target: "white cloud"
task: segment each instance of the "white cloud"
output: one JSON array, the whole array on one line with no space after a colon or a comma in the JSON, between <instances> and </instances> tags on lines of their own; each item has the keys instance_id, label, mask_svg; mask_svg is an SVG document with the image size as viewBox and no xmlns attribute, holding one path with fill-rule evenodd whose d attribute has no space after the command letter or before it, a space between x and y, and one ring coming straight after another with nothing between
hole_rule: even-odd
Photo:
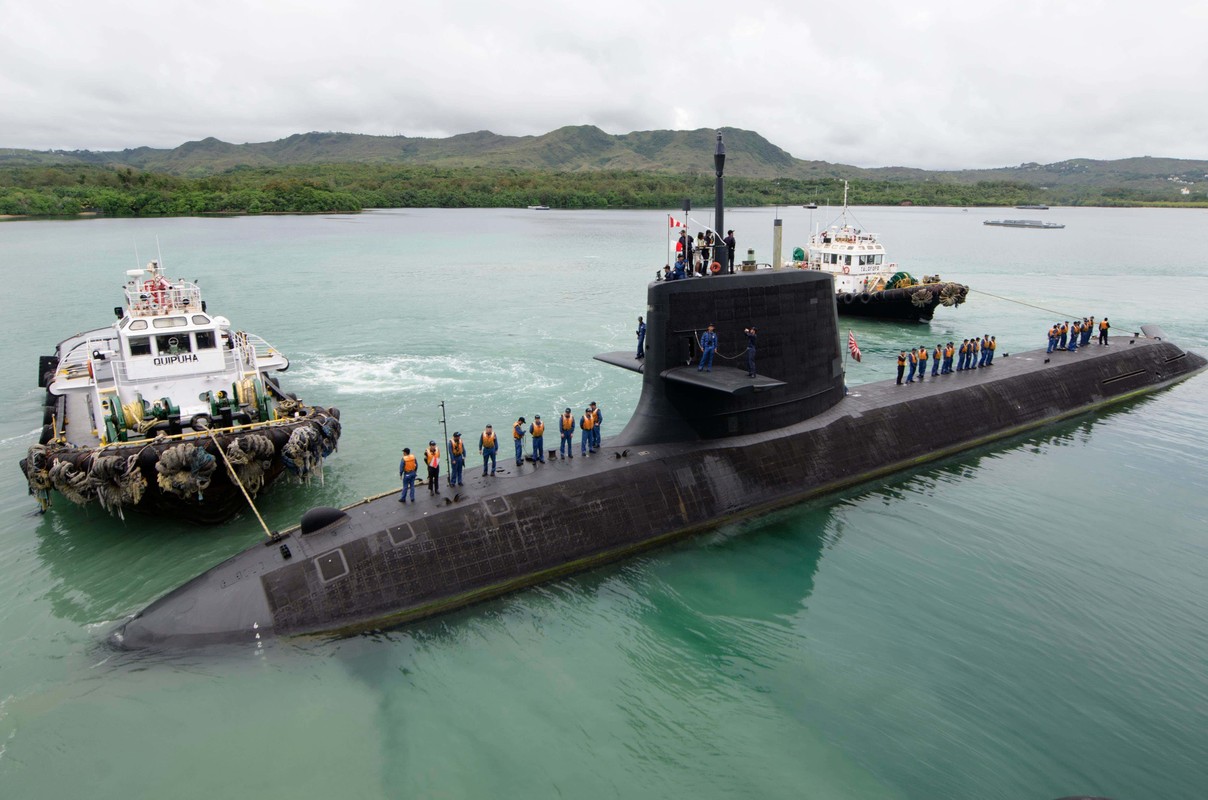
<instances>
[{"instance_id":1,"label":"white cloud","mask_svg":"<svg viewBox=\"0 0 1208 800\"><path fill-rule=\"evenodd\" d=\"M608 131L731 126L755 130L798 157L872 166L977 167L1081 157L1116 158L1143 154L1203 158L1208 110L1199 100L1208 57L1198 45L1208 31L1208 5L1158 0L1143 9L1117 1L1060 5L1023 0L968 3L870 1L857 6L771 0L747 4L714 0L661 3L619 0L607 4L447 2L206 2L0 2L0 147L109 149L142 146L171 147L210 135L231 142L266 141L313 129L436 137L484 129L511 135L539 134L567 124L595 124Z\"/></svg>"}]
</instances>

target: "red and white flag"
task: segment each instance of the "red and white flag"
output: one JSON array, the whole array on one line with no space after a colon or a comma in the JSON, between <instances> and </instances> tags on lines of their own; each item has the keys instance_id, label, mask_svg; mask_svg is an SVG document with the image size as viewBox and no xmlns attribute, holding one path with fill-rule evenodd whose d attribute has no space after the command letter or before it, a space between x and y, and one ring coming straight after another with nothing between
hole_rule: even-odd
<instances>
[{"instance_id":1,"label":"red and white flag","mask_svg":"<svg viewBox=\"0 0 1208 800\"><path fill-rule=\"evenodd\" d=\"M859 348L853 332L849 329L848 345L849 351L851 355L857 362L861 362L861 352Z\"/></svg>"},{"instance_id":2,"label":"red and white flag","mask_svg":"<svg viewBox=\"0 0 1208 800\"><path fill-rule=\"evenodd\" d=\"M683 227L684 223L675 219L674 217L669 216L669 228Z\"/></svg>"}]
</instances>

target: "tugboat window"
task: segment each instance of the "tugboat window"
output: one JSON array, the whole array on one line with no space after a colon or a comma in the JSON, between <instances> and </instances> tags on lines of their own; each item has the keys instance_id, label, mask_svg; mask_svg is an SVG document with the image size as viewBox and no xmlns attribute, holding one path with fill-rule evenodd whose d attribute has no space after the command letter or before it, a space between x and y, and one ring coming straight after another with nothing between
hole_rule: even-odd
<instances>
[{"instance_id":1,"label":"tugboat window","mask_svg":"<svg viewBox=\"0 0 1208 800\"><path fill-rule=\"evenodd\" d=\"M186 317L160 317L154 319L152 323L155 328L166 328L183 327L188 323Z\"/></svg>"},{"instance_id":2,"label":"tugboat window","mask_svg":"<svg viewBox=\"0 0 1208 800\"><path fill-rule=\"evenodd\" d=\"M214 331L199 331L195 333L196 347L198 350L207 349L214 349L216 341Z\"/></svg>"},{"instance_id":3,"label":"tugboat window","mask_svg":"<svg viewBox=\"0 0 1208 800\"><path fill-rule=\"evenodd\" d=\"M134 320L130 325L130 330L145 330L148 326L147 320Z\"/></svg>"},{"instance_id":4,"label":"tugboat window","mask_svg":"<svg viewBox=\"0 0 1208 800\"><path fill-rule=\"evenodd\" d=\"M843 257L845 259L844 263L849 266L852 264L852 257L851 255L847 255Z\"/></svg>"},{"instance_id":5,"label":"tugboat window","mask_svg":"<svg viewBox=\"0 0 1208 800\"><path fill-rule=\"evenodd\" d=\"M192 323L196 325L206 325L210 324L211 320L207 316L198 314L191 317Z\"/></svg>"},{"instance_id":6,"label":"tugboat window","mask_svg":"<svg viewBox=\"0 0 1208 800\"><path fill-rule=\"evenodd\" d=\"M191 352L190 342L189 337L185 334L180 335L160 335L156 336L156 347L159 354L164 355L174 355L183 352Z\"/></svg>"},{"instance_id":7,"label":"tugboat window","mask_svg":"<svg viewBox=\"0 0 1208 800\"><path fill-rule=\"evenodd\" d=\"M149 337L138 337L129 339L130 356L151 355L151 346Z\"/></svg>"}]
</instances>

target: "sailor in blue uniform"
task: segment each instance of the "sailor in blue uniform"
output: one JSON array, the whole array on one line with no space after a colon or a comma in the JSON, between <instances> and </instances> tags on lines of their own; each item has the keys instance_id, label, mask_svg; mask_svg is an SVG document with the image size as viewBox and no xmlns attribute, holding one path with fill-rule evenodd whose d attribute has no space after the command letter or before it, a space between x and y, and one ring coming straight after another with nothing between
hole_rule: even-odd
<instances>
[{"instance_id":1,"label":"sailor in blue uniform","mask_svg":"<svg viewBox=\"0 0 1208 800\"><path fill-rule=\"evenodd\" d=\"M529 432L532 438L532 456L534 463L545 463L543 438L544 428L540 415L535 415L534 421L529 427Z\"/></svg>"},{"instance_id":2,"label":"sailor in blue uniform","mask_svg":"<svg viewBox=\"0 0 1208 800\"><path fill-rule=\"evenodd\" d=\"M700 341L702 352L698 366L698 371L711 371L711 367L717 345L717 335L714 331L714 326L710 323L707 327L706 333L702 334Z\"/></svg>"},{"instance_id":3,"label":"sailor in blue uniform","mask_svg":"<svg viewBox=\"0 0 1208 800\"><path fill-rule=\"evenodd\" d=\"M575 428L575 423L571 409L567 407L560 419L559 426L561 437L559 452L561 456L568 458L573 458L573 435Z\"/></svg>"},{"instance_id":4,"label":"sailor in blue uniform","mask_svg":"<svg viewBox=\"0 0 1208 800\"><path fill-rule=\"evenodd\" d=\"M461 440L459 432L454 432L452 440L448 446L448 450L450 457L450 463L449 484L452 486L459 486L463 485L463 471L466 453L464 442Z\"/></svg>"},{"instance_id":5,"label":"sailor in blue uniform","mask_svg":"<svg viewBox=\"0 0 1208 800\"><path fill-rule=\"evenodd\" d=\"M594 400L590 405L593 416L592 441L592 451L596 450L600 448L602 432L602 423L603 419L601 410Z\"/></svg>"},{"instance_id":6,"label":"sailor in blue uniform","mask_svg":"<svg viewBox=\"0 0 1208 800\"><path fill-rule=\"evenodd\" d=\"M526 420L521 415L513 427L513 431L515 450L515 458L517 467L523 465L523 456L525 429Z\"/></svg>"},{"instance_id":7,"label":"sailor in blue uniform","mask_svg":"<svg viewBox=\"0 0 1208 800\"><path fill-rule=\"evenodd\" d=\"M638 326L636 331L637 341L637 350L635 358L640 359L644 359L644 344L647 327L642 317L638 316Z\"/></svg>"},{"instance_id":8,"label":"sailor in blue uniform","mask_svg":"<svg viewBox=\"0 0 1208 800\"><path fill-rule=\"evenodd\" d=\"M752 378L756 377L755 359L757 334L755 326L751 327L744 329L744 333L747 337L747 342L746 357L748 376Z\"/></svg>"}]
</instances>

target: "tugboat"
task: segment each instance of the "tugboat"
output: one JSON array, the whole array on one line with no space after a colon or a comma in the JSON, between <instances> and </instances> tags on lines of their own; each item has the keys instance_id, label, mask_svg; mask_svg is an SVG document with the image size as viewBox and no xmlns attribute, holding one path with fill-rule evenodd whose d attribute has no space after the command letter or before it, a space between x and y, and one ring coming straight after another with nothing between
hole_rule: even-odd
<instances>
[{"instance_id":1,"label":"tugboat","mask_svg":"<svg viewBox=\"0 0 1208 800\"><path fill-rule=\"evenodd\" d=\"M793 254L796 267L830 272L834 279L838 314L845 315L912 321L931 321L937 306L955 307L965 302L969 287L959 283L942 281L939 274L916 279L886 259L884 247L875 234L867 233L847 223L847 184L845 180L843 205L839 224L813 234L810 239L808 252L798 247Z\"/></svg>"},{"instance_id":2,"label":"tugboat","mask_svg":"<svg viewBox=\"0 0 1208 800\"><path fill-rule=\"evenodd\" d=\"M113 325L77 334L59 343L54 354L39 360L39 387L47 388L41 437L19 464L43 512L51 505L51 489L80 506L94 502L120 518L129 509L179 517L198 523L215 523L229 518L287 469L304 482L321 473L323 459L335 451L341 431L338 409L307 406L282 390L272 374L289 368L289 359L256 335L232 329L228 319L210 314L196 283L166 278L156 260L144 269L128 270L124 306L113 308L118 319Z\"/></svg>"}]
</instances>

